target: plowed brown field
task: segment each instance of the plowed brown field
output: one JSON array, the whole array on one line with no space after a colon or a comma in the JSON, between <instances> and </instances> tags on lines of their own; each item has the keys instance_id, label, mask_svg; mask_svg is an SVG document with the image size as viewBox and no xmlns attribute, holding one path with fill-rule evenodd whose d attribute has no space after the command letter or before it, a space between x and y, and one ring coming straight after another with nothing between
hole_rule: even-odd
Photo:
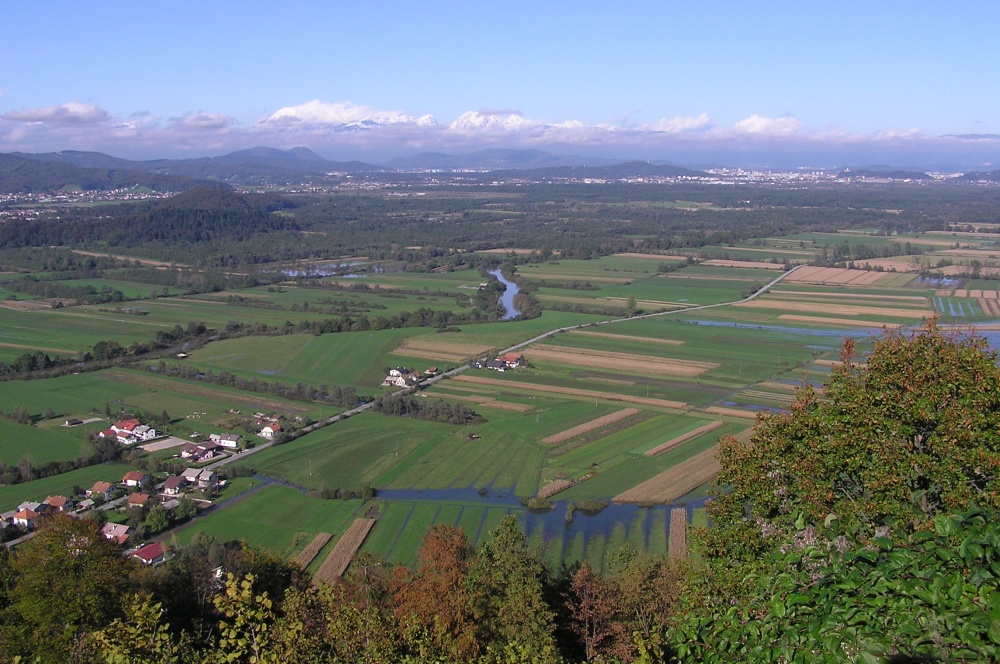
<instances>
[{"instance_id":1,"label":"plowed brown field","mask_svg":"<svg viewBox=\"0 0 1000 664\"><path fill-rule=\"evenodd\" d=\"M614 497L613 503L645 502L670 503L712 479L721 470L715 446L697 455Z\"/></svg>"},{"instance_id":2,"label":"plowed brown field","mask_svg":"<svg viewBox=\"0 0 1000 664\"><path fill-rule=\"evenodd\" d=\"M542 442L548 444L557 444L596 429L600 428L627 418L642 411L635 408L626 408L568 429L549 436L543 439Z\"/></svg>"},{"instance_id":3,"label":"plowed brown field","mask_svg":"<svg viewBox=\"0 0 1000 664\"><path fill-rule=\"evenodd\" d=\"M331 585L344 574L354 555L361 546L375 523L375 519L367 518L357 518L338 541L313 578L324 581Z\"/></svg>"},{"instance_id":4,"label":"plowed brown field","mask_svg":"<svg viewBox=\"0 0 1000 664\"><path fill-rule=\"evenodd\" d=\"M724 425L724 421L718 420L707 424L665 442L651 449L644 452L644 456L657 456L671 449L716 429Z\"/></svg>"}]
</instances>

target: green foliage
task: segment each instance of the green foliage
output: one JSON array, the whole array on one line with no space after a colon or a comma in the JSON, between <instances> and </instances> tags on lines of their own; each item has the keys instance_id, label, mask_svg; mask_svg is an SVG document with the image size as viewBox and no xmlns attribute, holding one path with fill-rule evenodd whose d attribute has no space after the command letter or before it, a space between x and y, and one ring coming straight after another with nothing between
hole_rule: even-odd
<instances>
[{"instance_id":1,"label":"green foliage","mask_svg":"<svg viewBox=\"0 0 1000 664\"><path fill-rule=\"evenodd\" d=\"M846 551L825 544L793 547L786 552L776 552L766 561L765 572L750 578L746 601L720 606L708 615L693 614L682 620L672 636L682 661L703 662L874 662L897 656L930 661L966 662L996 661L1000 652L1000 524L997 513L990 511L935 517L933 532L919 531L898 544L881 537L869 546L848 545L844 539L839 543ZM820 535L826 541L835 540L836 528Z\"/></svg>"},{"instance_id":2,"label":"green foliage","mask_svg":"<svg viewBox=\"0 0 1000 664\"><path fill-rule=\"evenodd\" d=\"M861 539L892 531L902 537L909 531L930 528L936 514L974 507L1000 507L1000 374L995 353L987 350L985 339L944 334L933 320L911 338L896 332L877 342L865 366L854 360L852 344L845 344L844 364L833 371L823 400L808 388L801 392L790 413L762 419L747 445L728 438L720 447L720 485L731 488L714 501L710 512L715 525L709 536L709 553L750 559L782 542L781 536L834 518Z\"/></svg>"}]
</instances>

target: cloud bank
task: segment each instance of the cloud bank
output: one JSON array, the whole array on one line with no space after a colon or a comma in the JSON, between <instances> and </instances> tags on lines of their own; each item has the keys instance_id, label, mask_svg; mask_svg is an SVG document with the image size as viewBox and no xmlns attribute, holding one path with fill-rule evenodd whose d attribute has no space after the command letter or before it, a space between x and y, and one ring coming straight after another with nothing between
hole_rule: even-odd
<instances>
[{"instance_id":1,"label":"cloud bank","mask_svg":"<svg viewBox=\"0 0 1000 664\"><path fill-rule=\"evenodd\" d=\"M331 159L361 159L377 163L393 157L425 151L464 153L491 147L542 149L570 154L697 163L717 162L728 165L777 166L828 166L872 163L913 164L951 163L976 165L1000 162L1000 136L928 136L915 129L888 129L873 135L853 134L833 128L812 129L792 114L770 117L754 113L733 123L716 122L707 112L692 116L665 116L651 123L588 124L575 119L542 121L515 109L473 109L448 122L399 110L387 110L346 101L315 100L282 107L251 123L241 123L228 114L201 110L167 118L146 110L120 116L94 105L75 100L56 106L11 110L0 114L0 151L46 152L70 149L99 151L132 158L208 156L261 145L285 149L304 145Z\"/></svg>"}]
</instances>

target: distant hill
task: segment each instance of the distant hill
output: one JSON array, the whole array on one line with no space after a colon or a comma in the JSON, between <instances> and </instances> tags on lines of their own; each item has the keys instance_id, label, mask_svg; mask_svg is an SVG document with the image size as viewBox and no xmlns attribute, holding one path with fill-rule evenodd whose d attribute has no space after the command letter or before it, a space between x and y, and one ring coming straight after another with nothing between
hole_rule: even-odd
<instances>
[{"instance_id":1,"label":"distant hill","mask_svg":"<svg viewBox=\"0 0 1000 664\"><path fill-rule=\"evenodd\" d=\"M513 170L569 166L602 166L618 164L623 160L560 155L541 150L525 149L486 149L463 155L453 155L441 153L424 153L409 157L394 159L387 164L393 169L400 170Z\"/></svg>"},{"instance_id":2,"label":"distant hill","mask_svg":"<svg viewBox=\"0 0 1000 664\"><path fill-rule=\"evenodd\" d=\"M146 187L155 191L185 191L196 187L229 188L224 184L196 178L185 175L152 173L112 166L86 166L76 165L102 162L97 153L74 153L66 157L66 161L29 158L25 155L0 153L0 193L37 193L54 192L69 187L78 187L86 191L105 190L137 187ZM99 155L109 160L105 164L125 162L106 155Z\"/></svg>"},{"instance_id":3,"label":"distant hill","mask_svg":"<svg viewBox=\"0 0 1000 664\"><path fill-rule=\"evenodd\" d=\"M956 178L957 181L966 182L985 182L1000 183L1000 169L996 170L983 172L969 172L958 178Z\"/></svg>"},{"instance_id":4,"label":"distant hill","mask_svg":"<svg viewBox=\"0 0 1000 664\"><path fill-rule=\"evenodd\" d=\"M256 147L219 156L191 159L165 159L142 161L132 161L113 157L99 153L68 151L38 154L17 153L18 157L42 162L68 164L93 168L111 168L128 171L166 174L191 178L249 183L264 181L301 180L305 176L321 176L331 172L361 173L384 172L385 168L358 161L340 162L327 160L308 149L302 147L285 150L263 147Z\"/></svg>"}]
</instances>

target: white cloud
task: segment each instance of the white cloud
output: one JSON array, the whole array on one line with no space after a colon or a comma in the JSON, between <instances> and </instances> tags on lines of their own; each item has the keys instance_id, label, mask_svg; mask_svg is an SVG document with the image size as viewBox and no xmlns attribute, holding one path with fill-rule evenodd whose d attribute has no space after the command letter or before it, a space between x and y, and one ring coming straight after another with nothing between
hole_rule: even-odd
<instances>
[{"instance_id":1,"label":"white cloud","mask_svg":"<svg viewBox=\"0 0 1000 664\"><path fill-rule=\"evenodd\" d=\"M449 130L461 132L486 131L497 131L506 132L523 130L538 127L539 123L523 117L518 111L494 111L484 110L482 111L469 111L462 114L454 121L448 125Z\"/></svg>"},{"instance_id":2,"label":"white cloud","mask_svg":"<svg viewBox=\"0 0 1000 664\"><path fill-rule=\"evenodd\" d=\"M677 116L670 118L663 118L654 124L642 127L643 129L652 131L672 133L677 133L707 128L710 123L710 118L707 114L703 113L696 117L689 117Z\"/></svg>"},{"instance_id":3,"label":"white cloud","mask_svg":"<svg viewBox=\"0 0 1000 664\"><path fill-rule=\"evenodd\" d=\"M212 131L216 130L227 129L235 120L229 115L202 112L198 112L179 117L170 118L170 127L182 131Z\"/></svg>"},{"instance_id":4,"label":"white cloud","mask_svg":"<svg viewBox=\"0 0 1000 664\"><path fill-rule=\"evenodd\" d=\"M794 116L788 115L772 118L765 117L755 114L736 123L735 128L738 132L752 134L775 136L785 136L793 134L799 130L801 125Z\"/></svg>"},{"instance_id":5,"label":"white cloud","mask_svg":"<svg viewBox=\"0 0 1000 664\"><path fill-rule=\"evenodd\" d=\"M349 101L337 102L327 102L319 100L314 100L300 105L283 107L260 122L267 124L298 124L367 128L400 124L410 124L420 126L433 126L437 123L431 115L417 117L398 111L386 111L367 106L357 105Z\"/></svg>"},{"instance_id":6,"label":"white cloud","mask_svg":"<svg viewBox=\"0 0 1000 664\"><path fill-rule=\"evenodd\" d=\"M61 105L12 111L4 114L3 119L27 123L41 123L57 125L71 125L94 124L102 123L110 119L109 113L100 107L77 101L72 101Z\"/></svg>"}]
</instances>

